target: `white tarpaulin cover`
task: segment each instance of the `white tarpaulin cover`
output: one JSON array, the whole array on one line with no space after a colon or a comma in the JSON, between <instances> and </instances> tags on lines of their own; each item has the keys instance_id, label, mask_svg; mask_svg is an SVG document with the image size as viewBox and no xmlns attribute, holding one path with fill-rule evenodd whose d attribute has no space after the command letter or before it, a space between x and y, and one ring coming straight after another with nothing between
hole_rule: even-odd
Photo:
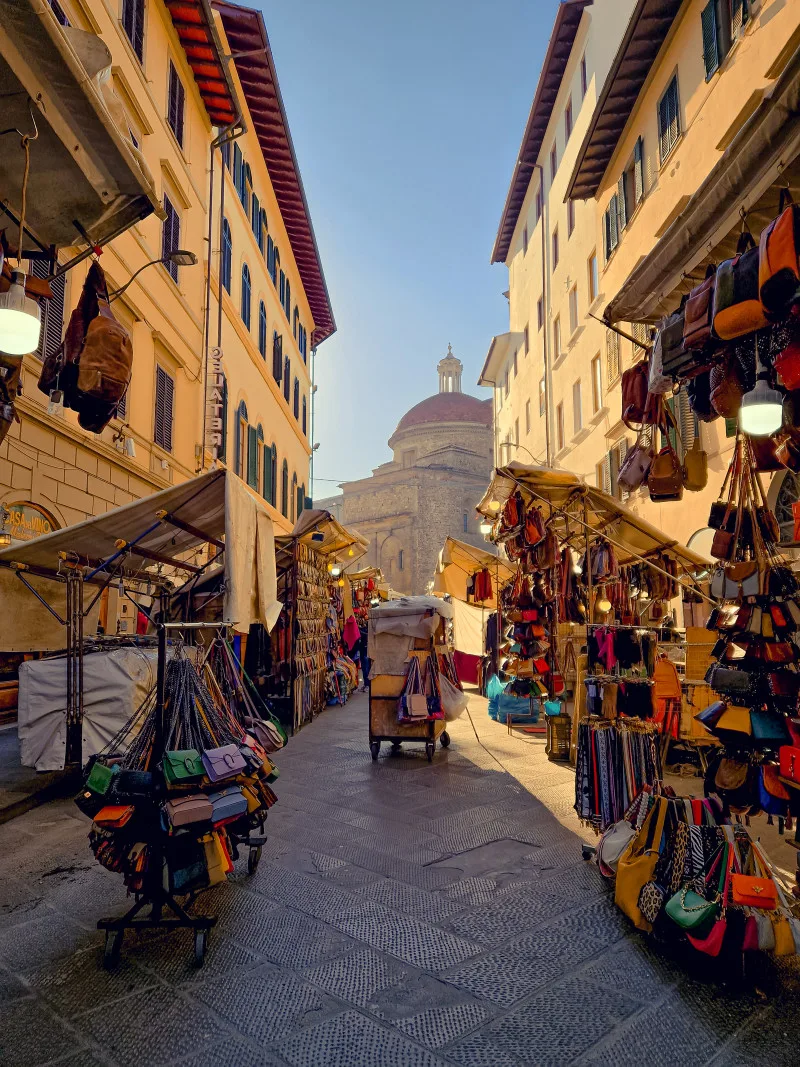
<instances>
[{"instance_id":1,"label":"white tarpaulin cover","mask_svg":"<svg viewBox=\"0 0 800 1067\"><path fill-rule=\"evenodd\" d=\"M84 658L84 715L82 725L82 764L105 747L139 706L156 681L157 651L123 647L111 651L87 654ZM19 669L18 731L22 764L43 771L63 770L65 763L66 737L66 696L67 662L65 657L23 662Z\"/></svg>"},{"instance_id":2,"label":"white tarpaulin cover","mask_svg":"<svg viewBox=\"0 0 800 1067\"><path fill-rule=\"evenodd\" d=\"M414 596L388 601L371 609L369 614L368 637L368 654L372 662L371 677L378 674L403 675L409 651L415 638L431 638L438 625L440 616L450 620L453 616L452 605L434 596Z\"/></svg>"},{"instance_id":3,"label":"white tarpaulin cover","mask_svg":"<svg viewBox=\"0 0 800 1067\"><path fill-rule=\"evenodd\" d=\"M225 571L224 621L230 622L238 632L247 633L252 622L259 622L271 630L282 610L277 594L273 523L264 503L237 477L220 468L91 519L0 551L0 563L17 563L57 571L60 551L84 561L104 561L115 553L117 539L135 543L121 573L131 577L145 575L158 565L135 553L137 546L173 558L184 557L207 543L201 538L156 517L162 511L214 538L225 539L226 548L222 559ZM19 583L19 596L34 600L32 594ZM0 624L0 649L6 649L3 632L8 624ZM46 580L42 584L54 586L54 582Z\"/></svg>"},{"instance_id":4,"label":"white tarpaulin cover","mask_svg":"<svg viewBox=\"0 0 800 1067\"><path fill-rule=\"evenodd\" d=\"M0 568L0 649L4 652L53 652L65 649L67 643L65 626L47 610L23 584L14 572ZM50 605L63 620L66 616L66 587L46 578L26 574L26 580ZM87 635L96 633L100 607L99 599L84 618L84 631ZM85 600L87 607L95 592L90 586Z\"/></svg>"},{"instance_id":5,"label":"white tarpaulin cover","mask_svg":"<svg viewBox=\"0 0 800 1067\"><path fill-rule=\"evenodd\" d=\"M484 643L485 621L490 613L489 609L467 603L454 598L453 603L454 614L453 618L454 630L453 645L455 650L471 655L480 657L484 655L485 647Z\"/></svg>"}]
</instances>

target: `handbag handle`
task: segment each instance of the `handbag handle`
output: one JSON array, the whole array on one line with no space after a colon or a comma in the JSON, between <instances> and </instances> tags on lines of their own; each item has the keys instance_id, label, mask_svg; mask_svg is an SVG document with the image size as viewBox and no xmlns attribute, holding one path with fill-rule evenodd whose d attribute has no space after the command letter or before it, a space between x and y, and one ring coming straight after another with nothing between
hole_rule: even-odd
<instances>
[{"instance_id":1,"label":"handbag handle","mask_svg":"<svg viewBox=\"0 0 800 1067\"><path fill-rule=\"evenodd\" d=\"M780 216L787 204L795 204L789 187L788 185L780 189L779 204L779 209L778 213Z\"/></svg>"}]
</instances>

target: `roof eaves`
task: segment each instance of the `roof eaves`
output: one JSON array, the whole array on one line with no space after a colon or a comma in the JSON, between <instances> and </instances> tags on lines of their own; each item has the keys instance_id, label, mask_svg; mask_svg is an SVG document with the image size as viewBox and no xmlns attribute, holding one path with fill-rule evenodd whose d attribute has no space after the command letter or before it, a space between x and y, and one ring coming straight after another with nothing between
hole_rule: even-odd
<instances>
[{"instance_id":1,"label":"roof eaves","mask_svg":"<svg viewBox=\"0 0 800 1067\"><path fill-rule=\"evenodd\" d=\"M501 217L490 262L504 262L507 256L511 240L527 190L533 166L536 162L560 85L565 66L569 58L584 8L592 4L594 0L561 0L559 6L529 115Z\"/></svg>"}]
</instances>

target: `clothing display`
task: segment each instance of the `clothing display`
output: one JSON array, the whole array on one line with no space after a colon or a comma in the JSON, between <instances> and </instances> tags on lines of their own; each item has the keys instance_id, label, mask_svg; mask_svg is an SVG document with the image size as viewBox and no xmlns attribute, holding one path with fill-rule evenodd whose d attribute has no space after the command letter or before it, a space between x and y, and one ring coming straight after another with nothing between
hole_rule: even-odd
<instances>
[{"instance_id":1,"label":"clothing display","mask_svg":"<svg viewBox=\"0 0 800 1067\"><path fill-rule=\"evenodd\" d=\"M575 809L581 821L601 831L624 816L625 811L645 786L649 786L661 777L660 754L656 743L657 729L653 723L634 718L609 719L586 717L578 724Z\"/></svg>"}]
</instances>

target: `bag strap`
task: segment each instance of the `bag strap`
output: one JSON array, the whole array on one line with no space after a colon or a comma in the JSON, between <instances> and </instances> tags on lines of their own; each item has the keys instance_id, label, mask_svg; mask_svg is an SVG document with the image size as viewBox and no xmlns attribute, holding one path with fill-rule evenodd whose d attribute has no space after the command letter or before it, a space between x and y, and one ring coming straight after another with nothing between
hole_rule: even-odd
<instances>
[{"instance_id":1,"label":"bag strap","mask_svg":"<svg viewBox=\"0 0 800 1067\"><path fill-rule=\"evenodd\" d=\"M793 205L794 201L789 187L788 185L780 189L779 204L779 209L778 214L780 215L787 205Z\"/></svg>"},{"instance_id":2,"label":"bag strap","mask_svg":"<svg viewBox=\"0 0 800 1067\"><path fill-rule=\"evenodd\" d=\"M736 249L736 255L737 257L743 254L747 251L755 248L756 244L752 234L747 229L743 229L738 239Z\"/></svg>"}]
</instances>

